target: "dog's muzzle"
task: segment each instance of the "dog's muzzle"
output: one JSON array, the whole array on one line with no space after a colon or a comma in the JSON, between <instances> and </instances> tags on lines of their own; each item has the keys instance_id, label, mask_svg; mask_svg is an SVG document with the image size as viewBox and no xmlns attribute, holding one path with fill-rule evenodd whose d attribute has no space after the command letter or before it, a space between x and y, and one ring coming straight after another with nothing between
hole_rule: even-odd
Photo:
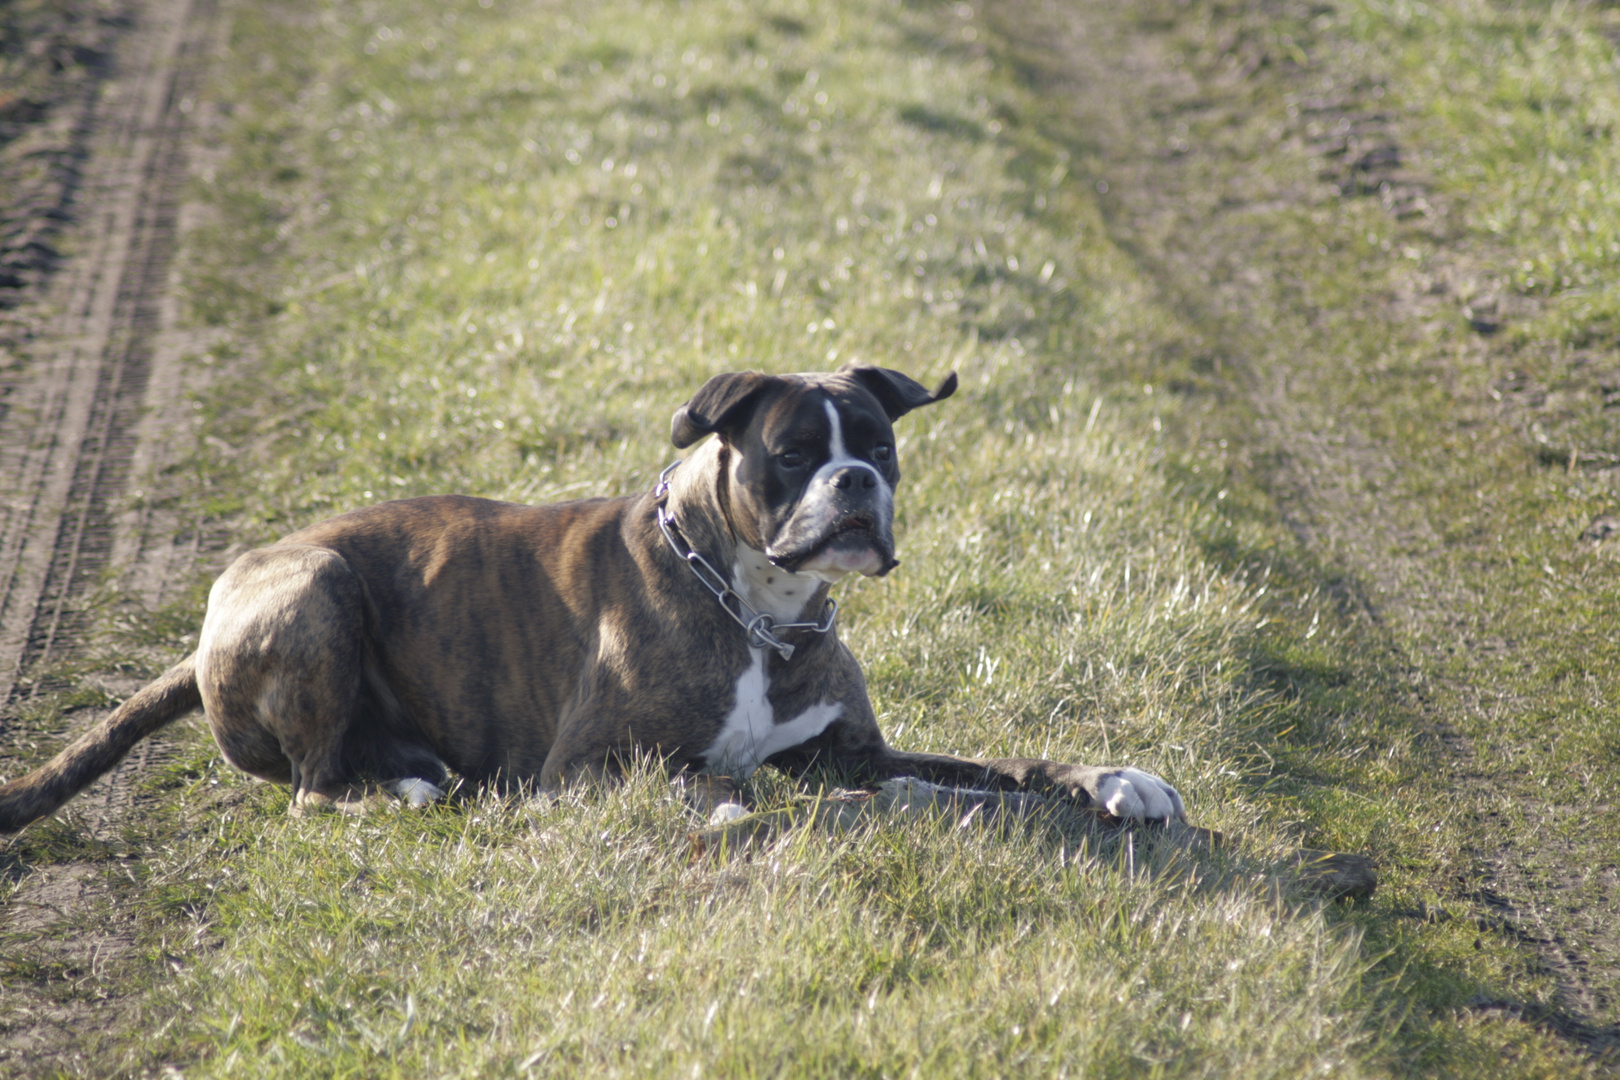
<instances>
[{"instance_id":1,"label":"dog's muzzle","mask_svg":"<svg viewBox=\"0 0 1620 1080\"><path fill-rule=\"evenodd\" d=\"M885 483L870 468L852 467L840 470L814 486L765 553L775 565L792 572L861 573L870 576L883 576L896 566L892 528L892 498Z\"/></svg>"}]
</instances>

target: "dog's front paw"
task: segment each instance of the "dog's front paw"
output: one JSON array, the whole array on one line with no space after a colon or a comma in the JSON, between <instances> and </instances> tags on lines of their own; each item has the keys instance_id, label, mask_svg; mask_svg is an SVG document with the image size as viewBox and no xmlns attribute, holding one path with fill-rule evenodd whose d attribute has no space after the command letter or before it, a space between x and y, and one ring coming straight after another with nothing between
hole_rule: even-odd
<instances>
[{"instance_id":1,"label":"dog's front paw","mask_svg":"<svg viewBox=\"0 0 1620 1080\"><path fill-rule=\"evenodd\" d=\"M1108 768L1097 770L1092 783L1087 785L1093 804L1122 820L1168 821L1172 820L1186 822L1184 803L1179 793L1169 784L1157 776L1135 768Z\"/></svg>"}]
</instances>

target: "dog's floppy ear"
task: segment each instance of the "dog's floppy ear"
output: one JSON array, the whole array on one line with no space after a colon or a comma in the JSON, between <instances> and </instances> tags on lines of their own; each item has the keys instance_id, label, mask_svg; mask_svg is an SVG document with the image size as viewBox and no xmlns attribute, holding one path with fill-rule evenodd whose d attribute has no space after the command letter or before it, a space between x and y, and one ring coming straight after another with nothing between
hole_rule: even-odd
<instances>
[{"instance_id":1,"label":"dog's floppy ear","mask_svg":"<svg viewBox=\"0 0 1620 1080\"><path fill-rule=\"evenodd\" d=\"M684 449L705 436L720 430L733 429L744 422L756 403L759 392L773 381L772 377L756 372L733 372L713 376L674 414L672 422L672 441L677 448Z\"/></svg>"},{"instance_id":2,"label":"dog's floppy ear","mask_svg":"<svg viewBox=\"0 0 1620 1080\"><path fill-rule=\"evenodd\" d=\"M893 370L850 363L838 369L853 376L879 400L891 422L913 410L950 397L958 387L957 375L952 371L932 394L923 386L907 376Z\"/></svg>"}]
</instances>

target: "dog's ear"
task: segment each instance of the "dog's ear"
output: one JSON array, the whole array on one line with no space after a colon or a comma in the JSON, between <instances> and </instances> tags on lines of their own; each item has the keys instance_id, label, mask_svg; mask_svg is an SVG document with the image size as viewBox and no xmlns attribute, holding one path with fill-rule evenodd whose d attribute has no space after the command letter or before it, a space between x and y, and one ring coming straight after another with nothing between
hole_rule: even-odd
<instances>
[{"instance_id":1,"label":"dog's ear","mask_svg":"<svg viewBox=\"0 0 1620 1080\"><path fill-rule=\"evenodd\" d=\"M734 372L713 376L674 414L672 422L672 441L677 448L684 449L708 434L733 430L745 423L757 402L760 392L773 381L773 377L756 372Z\"/></svg>"},{"instance_id":2,"label":"dog's ear","mask_svg":"<svg viewBox=\"0 0 1620 1080\"><path fill-rule=\"evenodd\" d=\"M877 398L891 422L913 410L950 397L958 387L957 373L951 372L932 394L922 385L905 375L889 369L848 363L838 370L852 376Z\"/></svg>"}]
</instances>

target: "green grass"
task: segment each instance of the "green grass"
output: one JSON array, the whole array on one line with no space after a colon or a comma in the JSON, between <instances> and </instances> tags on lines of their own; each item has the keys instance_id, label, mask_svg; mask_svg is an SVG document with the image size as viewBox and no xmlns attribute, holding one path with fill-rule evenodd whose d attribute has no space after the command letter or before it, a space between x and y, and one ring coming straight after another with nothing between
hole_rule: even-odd
<instances>
[{"instance_id":1,"label":"green grass","mask_svg":"<svg viewBox=\"0 0 1620 1080\"><path fill-rule=\"evenodd\" d=\"M1471 921L1410 919L1418 904L1450 904L1482 829L1451 812L1443 751L1411 674L1448 669L1434 624L1370 625L1344 597L1366 560L1354 550L1304 548L1287 529L1235 353L1253 345L1252 365L1307 342L1311 415L1365 415L1432 467L1400 495L1429 507L1489 489L1518 537L1578 516L1547 485L1591 482L1531 471L1533 434L1474 448L1432 422L1445 393L1361 303L1368 283L1419 271L1442 243L1496 266L1514 242L1522 293L1569 276L1540 319L1503 332L1528 353L1574 304L1608 302L1599 162L1525 175L1507 167L1530 137L1560 144L1597 121L1556 114L1485 154L1470 140L1523 123L1559 77L1600 117L1596 44L1578 12L1545 16L1587 66L1560 67L1539 31L1489 11L1358 6L1328 21L1193 5L1170 20L1144 6L1136 32L1169 36L1207 75L1252 36L1289 58L1323 38L1351 42L1423 124L1459 130L1450 175L1464 224L1454 236L1394 232L1371 199L1248 219L1278 274L1303 273L1319 321L1302 323L1284 284L1230 313L1199 307L1155 258L1165 238L1128 236L1096 183L1127 150L1076 122L1022 58L1018 30L958 8L892 5L299 3L234 7L230 53L210 91L228 111L196 193L217 216L189 239L191 313L227 342L199 361L228 373L198 403L211 421L182 496L250 544L373 500L447 491L531 501L644 490L668 460L667 417L707 376L725 369L818 370L857 358L929 379L960 371L960 394L902 422L901 569L886 580L841 586L841 632L863 661L884 730L902 748L1132 763L1162 773L1185 793L1194 821L1239 836L1233 852L1183 862L1116 844L895 821L836 838L807 832L752 860L691 862L687 818L652 769L610 795L546 806L481 796L421 813L289 820L284 792L236 777L191 738L192 752L160 778L166 815L139 838L148 967L130 971L141 1019L108 1068L177 1063L194 1075L1459 1075L1572 1075L1592 1065L1537 1026L1461 1008L1471 996L1549 1002L1554 981L1512 937ZM1302 76L1281 61L1219 100L1248 111L1191 128L1234 153L1197 168L1262 171L1279 185L1310 163L1265 141ZM1378 854L1387 884L1369 906L1321 906L1292 886L1279 860L1298 842ZM1481 592L1578 572L1585 554L1490 544L1461 518L1451 577ZM1490 750L1524 754L1553 717L1602 695L1580 663L1514 684L1549 713L1515 715ZM1580 756L1612 775L1613 710L1537 762L1556 785ZM1514 618L1549 642L1567 595ZM1464 348L1470 333L1455 315L1422 348ZM751 793L766 807L794 797L784 780L761 775ZM1476 63L1475 33L1501 46L1502 68ZM179 647L192 626L177 608L158 625ZM1612 592L1591 590L1582 617L1599 626ZM1144 136L1175 119L1133 116ZM1483 600L1460 618L1501 621ZM1491 685L1469 658L1465 686Z\"/></svg>"},{"instance_id":2,"label":"green grass","mask_svg":"<svg viewBox=\"0 0 1620 1080\"><path fill-rule=\"evenodd\" d=\"M1511 895L1531 936L1552 936L1588 963L1585 992L1560 991L1544 999L1612 1032L1620 949L1613 928L1615 691L1620 675L1611 632L1617 597L1611 551L1577 539L1588 520L1615 507L1615 428L1607 390L1620 382L1610 317L1613 145L1600 134L1615 105L1613 12L1597 6L1349 4L1340 10L1207 4L1137 7L1130 30L1186 81L1164 82L1089 115L1051 120L1059 139L1098 144L1094 167L1112 178L1111 233L1233 374L1226 397L1202 391L1208 412L1192 456L1211 466L1235 458L1234 489L1257 481L1305 542L1287 550L1286 588L1324 587L1348 616L1349 651L1318 653L1326 668L1275 667L1311 711L1341 707L1357 740L1357 712L1457 746L1425 755L1426 782L1377 775L1375 739L1350 769L1406 805L1403 833L1385 837L1450 910L1492 915L1491 889ZM1349 161L1380 144L1401 149L1389 192L1352 178ZM1026 24L1008 19L1026 79L1063 83ZM1282 763L1287 777L1330 776L1307 741ZM1362 817L1337 791L1304 792L1313 813ZM1363 141L1342 158L1333 140L1348 129ZM1550 976L1544 952L1524 961L1531 975ZM1297 635L1274 643L1285 659L1302 652ZM1426 997L1427 960L1407 966ZM1405 198L1415 190L1428 210L1413 214ZM1388 943L1385 926L1369 926L1369 942Z\"/></svg>"},{"instance_id":3,"label":"green grass","mask_svg":"<svg viewBox=\"0 0 1620 1080\"><path fill-rule=\"evenodd\" d=\"M1358 1039L1336 991L1357 976L1354 940L1247 894L1131 874L1121 858L1069 851L1064 869L1041 842L1012 836L954 834L950 823L894 825L835 841L805 833L771 856L742 864L690 863L684 835L690 824L651 777L604 803L514 807L483 800L462 810L307 829L291 823L255 824L255 870L209 903L227 944L202 974L182 973L174 992L208 998L223 978L231 984L226 1010L190 1034L223 1055L210 1066L224 1075L353 1068L379 1074L604 1073L690 1075L694 1067L725 1074L773 1072L838 1075L911 1067L973 1073L998 1060L1007 1068L1044 1072L1082 1060L1111 1070L1160 1057L1245 1072L1307 1069L1322 1045ZM1232 1041L1233 1027L1318 1030L1287 1048ZM1279 1017L1274 990L1293 999Z\"/></svg>"}]
</instances>

